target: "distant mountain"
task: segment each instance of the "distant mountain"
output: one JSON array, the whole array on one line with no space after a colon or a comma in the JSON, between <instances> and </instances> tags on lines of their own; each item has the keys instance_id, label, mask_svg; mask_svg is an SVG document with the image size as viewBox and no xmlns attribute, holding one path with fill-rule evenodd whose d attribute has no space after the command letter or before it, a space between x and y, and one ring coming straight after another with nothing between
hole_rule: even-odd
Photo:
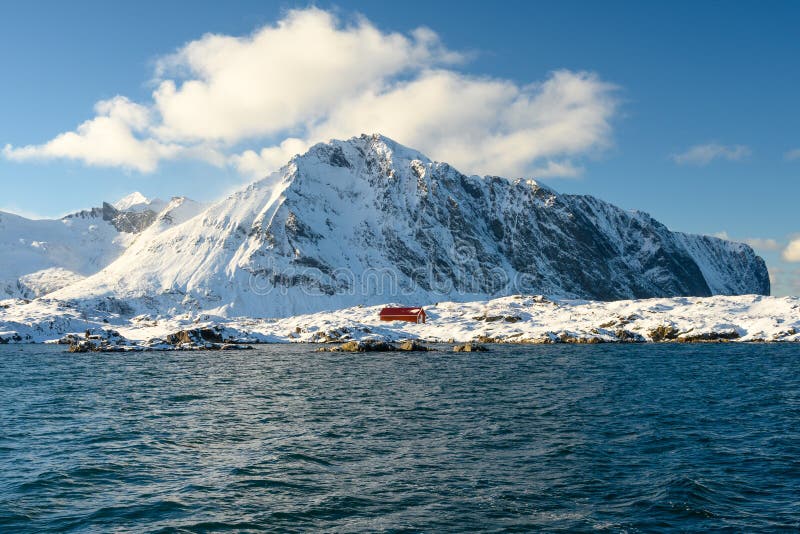
<instances>
[{"instance_id":1,"label":"distant mountain","mask_svg":"<svg viewBox=\"0 0 800 534\"><path fill-rule=\"evenodd\" d=\"M591 196L562 195L532 180L510 180L493 176L465 176L446 163L436 162L381 135L365 136L315 145L307 153L293 158L282 170L239 191L189 219L135 240L117 260L92 276L64 288L48 296L87 309L112 309L126 315L143 312L173 314L192 310L230 316L279 316L393 301L418 305L446 300L466 301L517 293L606 300L695 295L769 293L769 280L765 263L746 244L673 232L643 212L626 212ZM115 214L103 206L102 217L117 228L139 229L136 216L127 211ZM124 207L141 204L132 199Z\"/></svg>"},{"instance_id":2,"label":"distant mountain","mask_svg":"<svg viewBox=\"0 0 800 534\"><path fill-rule=\"evenodd\" d=\"M165 228L161 221L173 220L177 213L181 222L189 217L187 210L193 215L201 211L202 206L182 197L174 199L168 204L160 200L150 200L135 192L114 204L104 203L102 207L83 210L58 219L33 220L9 213L0 212L0 298L34 298L65 287L97 272L115 260L143 232L151 228Z\"/></svg>"},{"instance_id":3,"label":"distant mountain","mask_svg":"<svg viewBox=\"0 0 800 534\"><path fill-rule=\"evenodd\" d=\"M134 192L113 203L113 207L120 211L136 212L145 211L152 211L157 213L163 210L167 203L160 199L150 199L146 197L139 192Z\"/></svg>"}]
</instances>

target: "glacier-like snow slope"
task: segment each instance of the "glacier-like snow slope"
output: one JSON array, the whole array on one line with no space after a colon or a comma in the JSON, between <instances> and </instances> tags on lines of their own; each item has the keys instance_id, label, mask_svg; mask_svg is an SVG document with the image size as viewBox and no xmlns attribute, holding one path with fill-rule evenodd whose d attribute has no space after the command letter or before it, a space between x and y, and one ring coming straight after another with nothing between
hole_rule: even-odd
<instances>
[{"instance_id":1,"label":"glacier-like snow slope","mask_svg":"<svg viewBox=\"0 0 800 534\"><path fill-rule=\"evenodd\" d=\"M114 204L82 211L54 220L34 220L0 211L0 298L34 298L65 287L97 272L117 258L143 232L147 233L146 240L176 221L181 222L201 211L203 206L189 199L175 198L168 203L158 200L149 200L137 192Z\"/></svg>"},{"instance_id":2,"label":"glacier-like snow slope","mask_svg":"<svg viewBox=\"0 0 800 534\"><path fill-rule=\"evenodd\" d=\"M50 295L87 308L117 306L121 312L172 314L204 311L224 316L274 317L392 301L416 305L448 300L467 301L520 293L603 300L718 294L769 294L769 279L764 261L748 246L711 237L674 233L645 213L625 211L590 196L563 195L532 181L464 175L445 163L435 162L380 135L318 144L279 171L222 200L189 221L168 228L146 240L138 239L119 259L95 275Z\"/></svg>"}]
</instances>

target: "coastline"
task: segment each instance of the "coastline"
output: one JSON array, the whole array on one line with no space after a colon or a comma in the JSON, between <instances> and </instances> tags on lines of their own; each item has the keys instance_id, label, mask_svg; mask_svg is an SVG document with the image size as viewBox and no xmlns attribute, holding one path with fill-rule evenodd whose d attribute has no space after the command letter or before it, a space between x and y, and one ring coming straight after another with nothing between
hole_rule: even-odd
<instances>
[{"instance_id":1,"label":"coastline","mask_svg":"<svg viewBox=\"0 0 800 534\"><path fill-rule=\"evenodd\" d=\"M356 341L380 341L390 343L409 341L433 344L497 344L619 343L800 342L800 297L767 297L759 295L667 298L605 302L516 295L484 301L436 303L425 307L428 317L427 323L382 322L379 318L380 306L362 306L283 318L224 317L201 313L168 317L140 314L130 318L103 311L93 316L62 302L44 299L10 305L0 310L0 338L3 343L74 343L90 336L114 346L136 347L140 350L173 350L181 344L193 349L220 348L224 345L248 345L266 343L309 343L326 345Z\"/></svg>"}]
</instances>

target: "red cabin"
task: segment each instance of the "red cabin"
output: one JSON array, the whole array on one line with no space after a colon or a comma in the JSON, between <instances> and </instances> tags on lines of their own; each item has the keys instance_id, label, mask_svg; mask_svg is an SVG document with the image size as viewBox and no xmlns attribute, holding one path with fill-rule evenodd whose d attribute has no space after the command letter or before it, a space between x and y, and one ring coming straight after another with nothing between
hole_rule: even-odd
<instances>
[{"instance_id":1,"label":"red cabin","mask_svg":"<svg viewBox=\"0 0 800 534\"><path fill-rule=\"evenodd\" d=\"M386 307L381 310L380 315L380 321L403 321L415 323L426 323L426 314L423 308L391 307Z\"/></svg>"}]
</instances>

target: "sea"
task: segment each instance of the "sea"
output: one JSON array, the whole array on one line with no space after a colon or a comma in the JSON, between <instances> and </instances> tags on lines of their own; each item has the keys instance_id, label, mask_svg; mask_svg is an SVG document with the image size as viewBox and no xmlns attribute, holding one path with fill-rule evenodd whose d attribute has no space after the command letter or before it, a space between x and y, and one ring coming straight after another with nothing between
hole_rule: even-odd
<instances>
[{"instance_id":1,"label":"sea","mask_svg":"<svg viewBox=\"0 0 800 534\"><path fill-rule=\"evenodd\" d=\"M426 353L317 353L312 345L261 345L250 351L70 354L57 345L0 345L0 532L580 532L767 532L800 530L800 344L725 344L493 346L486 353L454 353L447 349Z\"/></svg>"}]
</instances>

